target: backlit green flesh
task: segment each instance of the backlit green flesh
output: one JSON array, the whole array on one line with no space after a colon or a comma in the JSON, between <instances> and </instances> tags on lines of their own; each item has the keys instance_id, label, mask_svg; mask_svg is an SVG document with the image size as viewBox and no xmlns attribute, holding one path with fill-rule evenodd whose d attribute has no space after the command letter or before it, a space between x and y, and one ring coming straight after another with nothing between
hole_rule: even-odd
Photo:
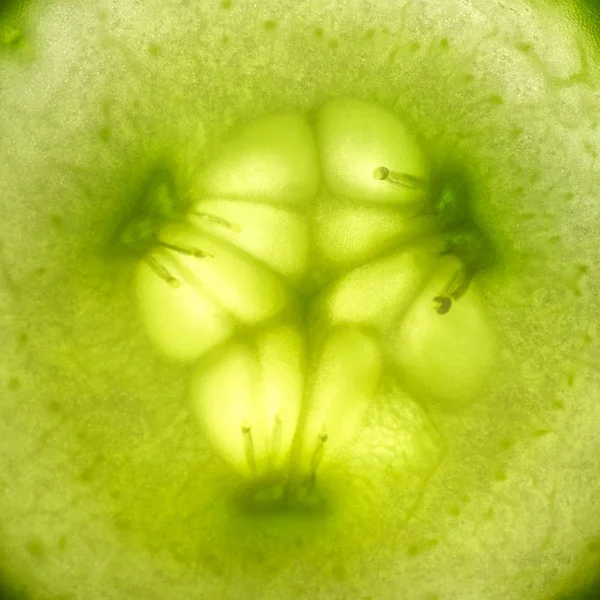
<instances>
[{"instance_id":1,"label":"backlit green flesh","mask_svg":"<svg viewBox=\"0 0 600 600\"><path fill-rule=\"evenodd\" d=\"M321 2L209 2L58 0L11 13L7 28L0 5L0 316L4 389L0 406L0 597L7 579L24 598L151 599L156 598L430 600L546 600L587 581L599 564L598 483L598 256L598 55L589 43L589 24L570 0L569 13L529 0ZM396 197L362 203L365 180L349 181L340 168L323 183L318 113L331 99L359 98L398 117L423 150L428 176L403 177L396 168L375 184L398 183ZM289 458L251 476L229 436L242 430L206 399L228 385L217 373L236 356L242 356L240 380L260 388L251 409L263 415L268 390L286 389L287 418L302 434L292 440L283 420L276 458L289 446ZM309 407L319 406L316 377L330 366L351 372L356 387L368 388L379 368L378 392L341 419L340 447L318 454L321 418L311 425ZM282 151L257 157L271 169L227 171L208 181L205 170L222 159L243 126L286 117L290 134L269 137ZM158 232L189 249L208 237L212 250L227 248L224 275L244 268L245 276L224 287L213 272L210 292L198 292L198 260L156 245ZM445 315L428 292L452 250L476 276ZM286 188L274 172L290 157L286 143L317 176ZM157 331L155 306L138 302L140 277L174 314ZM322 360L341 338L346 347L360 346L372 367L361 371L345 353ZM414 247L435 239L437 259L429 272ZM495 361L486 377L490 355L472 351L493 330ZM430 176L435 193L421 206L411 200ZM244 143L224 161L237 164L253 141ZM284 253L273 252L286 238L297 242ZM315 200L306 214L299 206L306 195ZM305 389L298 409L293 383ZM410 223L394 216L417 213ZM338 416L340 404L323 404ZM213 389L195 396L201 383Z\"/></svg>"}]
</instances>

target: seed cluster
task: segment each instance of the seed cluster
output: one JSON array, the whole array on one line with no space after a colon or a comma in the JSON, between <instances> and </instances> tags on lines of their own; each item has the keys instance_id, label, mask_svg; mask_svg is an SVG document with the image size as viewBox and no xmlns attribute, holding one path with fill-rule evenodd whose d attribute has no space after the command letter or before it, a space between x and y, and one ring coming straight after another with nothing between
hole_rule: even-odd
<instances>
[{"instance_id":1,"label":"seed cluster","mask_svg":"<svg viewBox=\"0 0 600 600\"><path fill-rule=\"evenodd\" d=\"M192 204L182 218L166 218L154 228L155 216L145 217L136 285L140 311L149 336L164 357L196 364L190 390L194 409L219 454L244 476L264 486L280 486L280 501L292 494L308 497L314 492L317 475L330 462L343 461L365 411L378 393L383 378L389 376L383 365L392 365L392 376L418 400L455 405L475 400L493 363L494 339L472 280L476 261L466 258L454 236L451 243L444 228L444 215L432 195L431 174L418 144L398 117L375 104L339 97L322 106L314 127L300 114L276 115L257 120L239 131L199 173ZM172 184L155 187L153 193L173 193ZM134 246L141 247L140 237L125 231Z\"/></svg>"}]
</instances>

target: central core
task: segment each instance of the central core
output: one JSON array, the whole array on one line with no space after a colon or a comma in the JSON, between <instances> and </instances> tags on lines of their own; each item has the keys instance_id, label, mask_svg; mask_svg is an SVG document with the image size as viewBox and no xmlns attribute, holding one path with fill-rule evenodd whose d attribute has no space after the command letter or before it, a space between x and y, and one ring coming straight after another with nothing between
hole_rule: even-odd
<instances>
[{"instance_id":1,"label":"central core","mask_svg":"<svg viewBox=\"0 0 600 600\"><path fill-rule=\"evenodd\" d=\"M167 172L155 174L144 191L142 215L128 223L119 239L137 255L136 292L147 335L166 359L195 364L190 390L193 409L218 453L267 501L286 501L314 496L320 474L360 453L360 429L366 413L383 386L391 380L420 403L433 402L454 408L472 402L479 394L493 361L493 338L473 278L487 259L483 236L459 208L466 201L450 182L435 182L419 145L398 116L374 104L339 97L322 106L313 125L300 113L264 117L241 128L199 172L186 207L181 209L174 183Z\"/></svg>"}]
</instances>

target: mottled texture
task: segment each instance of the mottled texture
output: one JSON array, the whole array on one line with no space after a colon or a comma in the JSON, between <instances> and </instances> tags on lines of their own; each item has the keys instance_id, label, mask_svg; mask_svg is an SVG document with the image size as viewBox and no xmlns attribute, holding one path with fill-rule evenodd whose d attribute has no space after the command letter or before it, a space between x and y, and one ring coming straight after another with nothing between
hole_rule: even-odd
<instances>
[{"instance_id":1,"label":"mottled texture","mask_svg":"<svg viewBox=\"0 0 600 600\"><path fill-rule=\"evenodd\" d=\"M599 292L598 45L573 1L564 12L544 3L443 0L312 2L76 1L31 3L35 10L0 14L23 34L0 34L0 334L2 340L0 430L0 558L6 579L20 583L32 598L198 598L338 598L478 600L544 599L584 581L600 561L598 510L598 322L595 302ZM466 171L472 189L472 217L487 233L501 260L480 282L484 303L498 337L500 353L483 398L463 412L424 411L406 396L392 421L375 411L356 444L381 457L434 462L438 444L446 453L407 523L395 506L423 483L410 468L398 475L398 489L387 487L356 457L352 478L331 476L332 508L317 515L243 515L235 505L236 483L199 431L186 402L189 369L164 363L147 340L130 290L134 266L124 255L109 257L106 249L117 227L129 213L149 171L168 159L179 189L192 189L198 168L235 125L270 113L312 111L334 95L365 98L396 112L417 136L434 168ZM410 436L422 439L416 455Z\"/></svg>"}]
</instances>

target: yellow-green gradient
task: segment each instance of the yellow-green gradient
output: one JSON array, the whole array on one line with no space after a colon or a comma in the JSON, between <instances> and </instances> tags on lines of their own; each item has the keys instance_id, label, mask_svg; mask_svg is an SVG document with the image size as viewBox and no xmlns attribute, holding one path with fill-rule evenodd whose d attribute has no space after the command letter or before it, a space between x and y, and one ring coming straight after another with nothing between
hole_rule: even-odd
<instances>
[{"instance_id":1,"label":"yellow-green gradient","mask_svg":"<svg viewBox=\"0 0 600 600\"><path fill-rule=\"evenodd\" d=\"M444 0L308 2L58 0L23 3L0 11L0 383L0 570L5 587L26 598L151 599L155 598L429 600L552 599L586 584L600 564L598 397L598 148L598 51L592 23L576 4Z\"/></svg>"}]
</instances>

